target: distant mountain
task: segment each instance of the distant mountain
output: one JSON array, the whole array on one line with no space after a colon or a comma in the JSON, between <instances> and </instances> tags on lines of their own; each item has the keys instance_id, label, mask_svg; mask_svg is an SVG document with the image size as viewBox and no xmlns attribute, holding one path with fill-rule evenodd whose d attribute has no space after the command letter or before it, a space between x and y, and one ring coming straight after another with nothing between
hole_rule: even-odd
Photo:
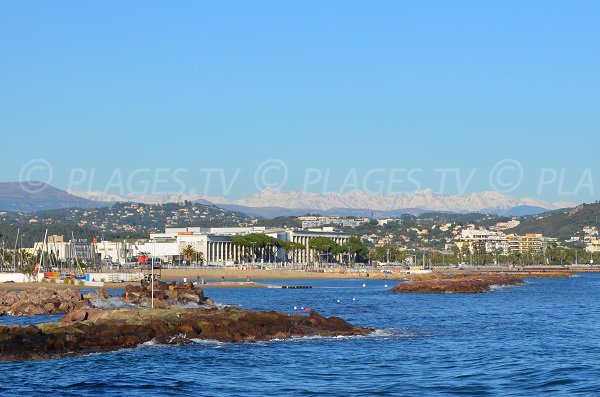
<instances>
[{"instance_id":1,"label":"distant mountain","mask_svg":"<svg viewBox=\"0 0 600 397\"><path fill-rule=\"evenodd\" d=\"M377 218L393 217L405 214L419 214L423 212L445 212L466 213L477 212L510 216L518 216L536 214L550 210L575 206L574 202L550 202L529 198L516 198L493 192L472 193L464 196L456 195L444 195L427 189L404 195L373 195L359 191L320 194L308 192L285 192L272 188L268 188L248 198L233 200L229 200L222 197L210 197L195 195L170 195L154 196L148 195L108 196L93 192L74 194L91 199L109 199L117 201L131 201L147 203L158 203L191 201L205 203L212 203L220 207L241 212L251 216L269 218L317 213L324 215L355 216L373 216Z\"/></svg>"},{"instance_id":2,"label":"distant mountain","mask_svg":"<svg viewBox=\"0 0 600 397\"><path fill-rule=\"evenodd\" d=\"M324 216L337 216L370 217L378 219L387 218L399 217L403 215L419 215L426 211L419 209L404 209L389 211L375 211L363 208L334 208L325 210L306 208L302 209L274 207L249 207L231 204L214 204L220 207L232 211L240 212L249 216L270 219L278 217L301 216L309 214L318 214Z\"/></svg>"},{"instance_id":3,"label":"distant mountain","mask_svg":"<svg viewBox=\"0 0 600 397\"><path fill-rule=\"evenodd\" d=\"M566 240L582 231L585 226L600 226L600 203L583 204L574 208L562 209L544 213L539 215L529 216L521 218L521 224L510 231L518 234L533 233L540 233L548 237L554 237L562 240Z\"/></svg>"},{"instance_id":4,"label":"distant mountain","mask_svg":"<svg viewBox=\"0 0 600 397\"><path fill-rule=\"evenodd\" d=\"M549 209L541 207L532 206L524 205L514 207L507 210L484 210L481 212L497 215L511 217L517 217L533 215L538 215L549 211Z\"/></svg>"},{"instance_id":5,"label":"distant mountain","mask_svg":"<svg viewBox=\"0 0 600 397\"><path fill-rule=\"evenodd\" d=\"M27 182L0 182L0 210L16 212L31 212L45 210L67 208L90 208L105 207L111 204L107 202L90 200L70 194L45 183L33 181Z\"/></svg>"},{"instance_id":6,"label":"distant mountain","mask_svg":"<svg viewBox=\"0 0 600 397\"><path fill-rule=\"evenodd\" d=\"M206 200L202 196L190 194L158 194L154 195L146 194L136 194L120 195L94 191L85 192L77 191L69 192L76 196L95 201L116 203L119 202L132 202L146 204L156 204L179 203L187 201L205 205L214 205L211 201Z\"/></svg>"},{"instance_id":7,"label":"distant mountain","mask_svg":"<svg viewBox=\"0 0 600 397\"><path fill-rule=\"evenodd\" d=\"M429 189L420 190L413 193L401 195L374 195L359 191L354 191L343 193L328 193L322 194L298 191L294 192L283 192L277 189L268 188L248 198L219 203L213 199L214 204L234 204L249 207L274 207L294 209L313 209L322 211L336 209L366 209L376 211L395 211L409 209L419 209L425 211L437 211L460 212L504 211L523 206L542 208L548 210L572 206L575 204L562 202L555 203L529 198L520 199L494 192L482 192L465 195L444 195Z\"/></svg>"},{"instance_id":8,"label":"distant mountain","mask_svg":"<svg viewBox=\"0 0 600 397\"><path fill-rule=\"evenodd\" d=\"M385 211L381 210L372 210L364 208L336 208L324 210L306 208L301 209L274 207L250 207L228 204L222 204L217 206L228 210L235 211L254 217L258 217L268 219L272 219L277 217L300 216L308 214L318 214L324 216L338 216L367 217L376 219L397 218L407 215L419 216L426 212L443 213L454 213L458 214L475 213L487 214L508 217L517 217L541 214L550 210L541 207L527 206L519 206L505 210L491 209L485 209L478 211L464 211L460 212L452 211L435 211L417 208L411 208Z\"/></svg>"}]
</instances>

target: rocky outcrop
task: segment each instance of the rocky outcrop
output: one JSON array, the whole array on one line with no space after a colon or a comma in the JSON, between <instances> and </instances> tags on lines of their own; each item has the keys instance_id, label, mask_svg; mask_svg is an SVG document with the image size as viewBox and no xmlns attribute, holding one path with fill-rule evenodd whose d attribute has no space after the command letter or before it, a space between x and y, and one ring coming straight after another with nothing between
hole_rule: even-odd
<instances>
[{"instance_id":1,"label":"rocky outcrop","mask_svg":"<svg viewBox=\"0 0 600 397\"><path fill-rule=\"evenodd\" d=\"M166 308L171 306L192 303L200 305L213 305L213 301L205 297L202 289L190 282L184 283L167 283L155 281L154 286L154 291L152 291L152 284L144 281L139 285L127 285L125 291L121 297L123 302L135 305L151 306L152 296L154 292L154 308Z\"/></svg>"},{"instance_id":2,"label":"rocky outcrop","mask_svg":"<svg viewBox=\"0 0 600 397\"><path fill-rule=\"evenodd\" d=\"M77 308L88 306L82 299L81 295L77 290L71 289L53 289L41 287L37 288L33 288L22 291L10 291L0 290L0 314L18 316L49 314L66 313Z\"/></svg>"},{"instance_id":3,"label":"rocky outcrop","mask_svg":"<svg viewBox=\"0 0 600 397\"><path fill-rule=\"evenodd\" d=\"M61 289L55 288L38 287L27 289L23 291L10 291L0 290L0 315L23 316L46 314L64 314L76 309L89 308L103 301L111 298L107 291L103 289L81 295L78 290L66 288ZM154 307L159 308L165 308L175 305L193 304L210 306L214 304L210 299L205 297L201 288L196 287L191 283L165 283L156 281L154 287ZM135 306L147 307L151 306L152 296L152 285L144 281L139 285L126 285L125 293L119 298L123 303Z\"/></svg>"},{"instance_id":4,"label":"rocky outcrop","mask_svg":"<svg viewBox=\"0 0 600 397\"><path fill-rule=\"evenodd\" d=\"M260 341L308 336L341 336L364 335L373 331L368 328L354 326L337 317L326 318L313 311L309 316L292 315L276 312L254 312L231 308L219 309L211 308L184 309L175 307L168 309L132 309L112 310L84 309L75 311L64 317L60 322L28 326L0 326L0 360L7 361L54 358L133 347L149 341L165 344L188 343L194 339L207 339L226 342Z\"/></svg>"},{"instance_id":5,"label":"rocky outcrop","mask_svg":"<svg viewBox=\"0 0 600 397\"><path fill-rule=\"evenodd\" d=\"M392 290L392 292L409 293L478 293L489 292L493 286L502 286L519 285L524 283L522 276L490 274L469 274L465 275L449 275L445 278L440 277L427 280L407 281L397 285Z\"/></svg>"}]
</instances>

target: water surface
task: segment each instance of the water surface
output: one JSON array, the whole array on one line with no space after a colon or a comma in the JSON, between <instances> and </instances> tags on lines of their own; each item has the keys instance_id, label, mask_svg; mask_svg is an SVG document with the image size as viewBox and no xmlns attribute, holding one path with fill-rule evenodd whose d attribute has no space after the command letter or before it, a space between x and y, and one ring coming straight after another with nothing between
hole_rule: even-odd
<instances>
[{"instance_id":1,"label":"water surface","mask_svg":"<svg viewBox=\"0 0 600 397\"><path fill-rule=\"evenodd\" d=\"M532 279L524 286L502 288L491 293L475 295L415 295L393 294L388 291L395 283L382 280L334 280L285 282L314 285L314 289L210 289L205 292L217 302L237 305L245 309L282 311L292 313L308 307L328 316L336 315L356 324L377 328L377 333L368 337L336 338L316 338L258 343L228 344L202 341L184 346L158 346L150 344L133 349L66 359L1 364L0 395L137 396L169 395L250 396L281 395L446 396L600 395L600 318L599 299L600 275L583 275L572 279ZM17 319L20 323L46 321L38 317Z\"/></svg>"}]
</instances>

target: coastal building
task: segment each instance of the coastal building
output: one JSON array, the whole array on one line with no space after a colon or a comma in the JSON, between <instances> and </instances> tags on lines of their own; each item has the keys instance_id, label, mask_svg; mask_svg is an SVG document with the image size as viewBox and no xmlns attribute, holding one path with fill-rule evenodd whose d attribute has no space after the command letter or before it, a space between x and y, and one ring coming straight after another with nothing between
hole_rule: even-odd
<instances>
[{"instance_id":1,"label":"coastal building","mask_svg":"<svg viewBox=\"0 0 600 397\"><path fill-rule=\"evenodd\" d=\"M507 235L498 231L491 231L484 229L468 229L462 231L460 237L456 243L457 247L462 250L465 245L468 246L470 251L473 253L476 247L483 249L488 253L501 253L505 255L512 253L518 253L522 254L544 252L547 248L549 243L556 242L556 239L544 237L542 234L531 234L521 235L511 234Z\"/></svg>"},{"instance_id":2,"label":"coastal building","mask_svg":"<svg viewBox=\"0 0 600 397\"><path fill-rule=\"evenodd\" d=\"M202 228L198 227L190 227L186 228L166 228L164 233L152 233L148 240L133 245L133 256L144 254L155 257L167 262L177 261L181 262L181 252L185 247L190 246L203 257L205 263L209 264L230 265L245 263L256 260L246 248L233 243L233 237L255 233L260 233L284 241L298 243L304 245L305 249L299 249L288 252L284 248L265 253L265 258L270 261L298 263L307 263L319 260L317 253L309 247L309 241L316 237L327 237L339 244L343 244L349 239L350 235L338 232L331 228L325 228L305 230L295 229L268 229L263 227Z\"/></svg>"},{"instance_id":3,"label":"coastal building","mask_svg":"<svg viewBox=\"0 0 600 397\"><path fill-rule=\"evenodd\" d=\"M63 236L52 235L47 237L47 242L38 242L34 243L33 251L36 252L43 251L47 251L57 259L61 261L66 261L81 260L89 262L94 262L97 258L97 251L94 243L86 239L72 239L69 241L65 241Z\"/></svg>"},{"instance_id":4,"label":"coastal building","mask_svg":"<svg viewBox=\"0 0 600 397\"><path fill-rule=\"evenodd\" d=\"M511 220L507 222L499 222L495 225L490 227L490 230L495 231L503 231L511 229L516 227L520 225L521 221L514 219Z\"/></svg>"},{"instance_id":5,"label":"coastal building","mask_svg":"<svg viewBox=\"0 0 600 397\"><path fill-rule=\"evenodd\" d=\"M323 228L320 230L286 230L278 234L278 238L286 241L298 243L304 245L305 249L294 250L288 253L286 252L283 253L286 258L285 262L300 263L319 262L318 253L309 247L310 240L317 237L324 237L329 238L336 242L337 244L342 245L346 243L350 237L350 235L334 231L332 228Z\"/></svg>"},{"instance_id":6,"label":"coastal building","mask_svg":"<svg viewBox=\"0 0 600 397\"><path fill-rule=\"evenodd\" d=\"M518 253L522 254L533 253L537 253L544 252L547 248L549 243L557 241L556 239L548 238L540 234L527 234L523 236L517 235L512 234L507 236L508 245L510 253Z\"/></svg>"},{"instance_id":7,"label":"coastal building","mask_svg":"<svg viewBox=\"0 0 600 397\"><path fill-rule=\"evenodd\" d=\"M471 252L474 252L477 247L485 250L485 252L490 253L500 252L506 255L509 251L509 246L507 237L503 233L481 229L467 229L462 231L459 239L456 243L457 246L461 251L466 245Z\"/></svg>"},{"instance_id":8,"label":"coastal building","mask_svg":"<svg viewBox=\"0 0 600 397\"><path fill-rule=\"evenodd\" d=\"M302 216L297 218L301 223L303 229L317 228L331 225L345 227L349 227L354 228L369 222L369 218L348 218L336 217L314 216Z\"/></svg>"},{"instance_id":9,"label":"coastal building","mask_svg":"<svg viewBox=\"0 0 600 397\"><path fill-rule=\"evenodd\" d=\"M586 251L590 253L596 253L600 252L600 239L592 239L586 246Z\"/></svg>"}]
</instances>

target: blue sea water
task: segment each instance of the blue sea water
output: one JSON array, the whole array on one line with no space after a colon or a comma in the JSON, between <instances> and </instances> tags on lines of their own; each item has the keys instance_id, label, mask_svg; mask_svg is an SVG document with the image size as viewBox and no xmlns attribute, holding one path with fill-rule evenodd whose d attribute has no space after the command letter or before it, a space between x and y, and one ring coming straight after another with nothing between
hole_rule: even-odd
<instances>
[{"instance_id":1,"label":"blue sea water","mask_svg":"<svg viewBox=\"0 0 600 397\"><path fill-rule=\"evenodd\" d=\"M182 346L161 346L149 344L133 349L66 359L10 363L0 363L0 395L38 396L155 396L266 396L348 396L545 396L600 395L600 275L588 274L570 279L532 279L524 286L500 288L490 293L473 295L420 295L395 294L388 292L394 283L380 280L333 280L288 282L315 286L307 290L281 289L208 289L205 293L218 302L256 310L275 310L293 313L307 306L327 316L339 316L353 323L378 329L372 336L345 338L315 338L259 343L227 344L205 341ZM35 322L48 321L48 317L23 319L3 318L2 323L21 321Z\"/></svg>"}]
</instances>

